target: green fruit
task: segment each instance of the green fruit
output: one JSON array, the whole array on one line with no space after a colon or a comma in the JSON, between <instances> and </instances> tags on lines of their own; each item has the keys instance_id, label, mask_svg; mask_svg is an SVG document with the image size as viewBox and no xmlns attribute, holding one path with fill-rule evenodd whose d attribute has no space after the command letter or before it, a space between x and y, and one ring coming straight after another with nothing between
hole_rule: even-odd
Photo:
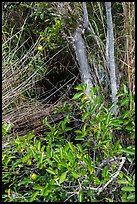
<instances>
[{"instance_id":1,"label":"green fruit","mask_svg":"<svg viewBox=\"0 0 137 204\"><path fill-rule=\"evenodd\" d=\"M27 165L27 166L31 166L32 165L32 161L30 160L28 160Z\"/></svg>"},{"instance_id":2,"label":"green fruit","mask_svg":"<svg viewBox=\"0 0 137 204\"><path fill-rule=\"evenodd\" d=\"M34 173L30 175L30 177L32 180L36 180L38 176L38 175Z\"/></svg>"}]
</instances>

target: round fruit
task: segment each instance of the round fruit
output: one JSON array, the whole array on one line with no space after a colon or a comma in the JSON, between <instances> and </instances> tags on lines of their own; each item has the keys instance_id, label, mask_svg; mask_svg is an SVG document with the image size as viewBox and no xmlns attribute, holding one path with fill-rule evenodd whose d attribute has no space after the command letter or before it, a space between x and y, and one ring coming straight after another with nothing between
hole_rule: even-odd
<instances>
[{"instance_id":1,"label":"round fruit","mask_svg":"<svg viewBox=\"0 0 137 204\"><path fill-rule=\"evenodd\" d=\"M30 175L30 177L32 180L36 180L38 176L38 175L34 173Z\"/></svg>"},{"instance_id":2,"label":"round fruit","mask_svg":"<svg viewBox=\"0 0 137 204\"><path fill-rule=\"evenodd\" d=\"M30 159L27 163L27 166L31 166L32 165L32 161Z\"/></svg>"}]
</instances>

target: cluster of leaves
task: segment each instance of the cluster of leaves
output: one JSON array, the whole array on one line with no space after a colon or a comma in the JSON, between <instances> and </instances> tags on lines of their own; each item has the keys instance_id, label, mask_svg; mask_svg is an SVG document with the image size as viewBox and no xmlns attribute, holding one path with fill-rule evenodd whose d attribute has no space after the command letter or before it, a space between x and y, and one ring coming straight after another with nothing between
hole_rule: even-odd
<instances>
[{"instance_id":1,"label":"cluster of leaves","mask_svg":"<svg viewBox=\"0 0 137 204\"><path fill-rule=\"evenodd\" d=\"M61 16L54 13L52 7L50 6L50 2L21 2L17 5L11 4L11 10L4 15L3 19L5 31L10 33L10 29L14 28L14 33L18 32L23 23L26 21L25 26L23 30L24 32L22 36L22 44L28 37L32 39L30 40L29 41L29 47L33 44L34 44L37 39L37 38L41 37L42 43L44 48L49 51L54 49L59 46L63 44L63 39L61 35L61 31L65 28L64 27ZM8 20L6 19L10 17L10 15L12 15L12 19ZM15 7L16 5L16 11L14 14ZM10 28L8 28L8 24L10 24Z\"/></svg>"},{"instance_id":2,"label":"cluster of leaves","mask_svg":"<svg viewBox=\"0 0 137 204\"><path fill-rule=\"evenodd\" d=\"M64 26L62 22L61 16L57 16L50 8L50 3L48 2L26 2L22 2L21 7L25 7L30 9L31 10L31 14L28 19L28 24L26 25L27 33L29 29L30 34L34 37L34 39L40 36L42 38L40 39L43 43L43 48L49 51L55 49L55 48L63 43L63 39L61 36L61 32L64 28Z\"/></svg>"},{"instance_id":3,"label":"cluster of leaves","mask_svg":"<svg viewBox=\"0 0 137 204\"><path fill-rule=\"evenodd\" d=\"M80 85L76 88L78 91L73 98L76 102L78 110L80 113L80 126L72 126L70 121L74 120L74 114L72 117L72 107L69 108L65 103L63 110L66 111L66 117L55 125L51 125L46 118L42 121L47 126L47 130L42 136L38 137L32 131L25 136L17 136L13 143L4 148L2 157L3 173L2 179L3 185L3 202L24 201L30 202L57 201L65 201L74 202L78 201L83 202L89 201L93 202L102 200L106 201L135 201L135 190L134 159L134 130L135 126L133 113L134 115L135 108L133 102L132 110L128 109L129 100L133 100L132 95L127 93L125 85L124 93L118 95L119 99L119 105L120 111L119 115L114 117L109 113L112 107L105 107L103 100L95 94L97 89L93 88L91 91L91 97L94 101L94 105L84 94L85 86ZM130 139L131 143L127 146L120 142L120 133L124 132L126 128L126 137ZM3 134L7 134L12 125L9 124L2 127ZM121 158L125 158L125 163L119 171L119 169ZM116 137L115 131L119 132L118 138ZM111 179L117 174L114 180Z\"/></svg>"}]
</instances>

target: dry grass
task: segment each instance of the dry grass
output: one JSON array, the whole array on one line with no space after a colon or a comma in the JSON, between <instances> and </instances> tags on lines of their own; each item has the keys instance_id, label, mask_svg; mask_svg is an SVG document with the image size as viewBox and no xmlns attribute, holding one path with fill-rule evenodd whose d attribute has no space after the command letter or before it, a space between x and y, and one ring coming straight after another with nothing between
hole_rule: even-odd
<instances>
[{"instance_id":1,"label":"dry grass","mask_svg":"<svg viewBox=\"0 0 137 204\"><path fill-rule=\"evenodd\" d=\"M41 53L37 49L40 39L38 38L34 45L31 46L29 50L25 50L25 44L29 39L22 43L20 41L21 37L23 34L23 26L18 32L14 33L14 29L10 35L3 31L3 44L2 51L3 55L2 62L3 62L2 67L2 123L7 123L9 122L13 124L13 129L10 135L12 136L16 134L25 134L33 130L39 131L44 130L42 125L42 121L45 117L49 118L52 123L59 119L59 115L58 118L53 114L54 108L61 106L62 102L61 101L65 98L69 100L66 95L62 90L66 87L68 83L72 83L77 80L77 76L69 71L72 76L72 78L63 84L58 88L51 83L48 79L48 74L53 71L54 67L53 66L51 70L47 68L47 63L53 60L56 56L60 54L64 48L58 49L58 52L54 54L51 58L41 64ZM42 87L36 86L38 82L42 80L43 78L49 81L50 87L47 87L47 92L46 94L47 98L43 99L46 101L52 97L52 95L59 91L61 94L58 100L54 103L43 103L37 100L38 97L37 94L40 88ZM34 97L32 97L32 92L34 92ZM52 89L55 91L52 93ZM51 86L53 87L51 90Z\"/></svg>"}]
</instances>

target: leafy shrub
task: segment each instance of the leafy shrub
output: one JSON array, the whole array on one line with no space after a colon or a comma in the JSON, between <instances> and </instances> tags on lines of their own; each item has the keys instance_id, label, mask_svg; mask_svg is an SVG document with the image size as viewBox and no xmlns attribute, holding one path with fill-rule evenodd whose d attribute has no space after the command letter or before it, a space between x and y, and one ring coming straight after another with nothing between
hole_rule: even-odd
<instances>
[{"instance_id":1,"label":"leafy shrub","mask_svg":"<svg viewBox=\"0 0 137 204\"><path fill-rule=\"evenodd\" d=\"M129 96L127 91L118 95L119 99L119 115L114 117L110 112L112 105L109 107L105 107L105 102L101 97L96 95L96 88L91 89L91 98L95 101L92 103L84 94L85 86L79 85L76 89L79 91L74 95L73 99L76 105L76 110L73 106L67 107L66 102L63 109L58 111L64 111L67 117L52 126L48 121L46 117L43 122L47 129L42 136L38 137L32 131L25 136L17 136L12 144L3 150L2 160L3 168L3 174L2 178L3 184L3 202L22 201L32 202L55 201L65 201L74 202L78 201L83 202L89 201L93 202L98 201L135 201L134 184L134 130L135 126L134 121L134 102L130 111L128 106L129 101L133 99L131 92ZM124 131L127 135L125 139L129 138L129 142L128 146L121 141ZM8 133L8 128L3 127L3 134ZM79 113L78 120L75 113Z\"/></svg>"}]
</instances>

